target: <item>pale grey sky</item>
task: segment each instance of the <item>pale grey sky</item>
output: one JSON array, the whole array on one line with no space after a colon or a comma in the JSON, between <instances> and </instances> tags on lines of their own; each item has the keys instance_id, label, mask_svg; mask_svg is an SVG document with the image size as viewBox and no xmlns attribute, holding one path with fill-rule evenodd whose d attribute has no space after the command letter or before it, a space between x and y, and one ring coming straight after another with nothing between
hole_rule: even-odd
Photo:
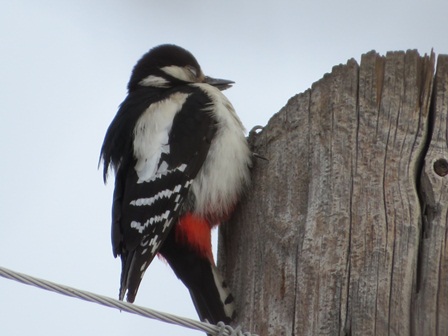
<instances>
[{"instance_id":1,"label":"pale grey sky","mask_svg":"<svg viewBox=\"0 0 448 336\"><path fill-rule=\"evenodd\" d=\"M112 183L105 187L96 165L104 134L126 93L126 86L132 67L142 54L157 44L175 43L189 50L195 55L207 75L235 80L235 86L226 92L247 128L265 124L292 96L307 89L334 66L374 49L381 53L391 50L417 49L422 53L448 53L447 1L398 1L394 0L356 1L313 0L299 1L271 0L258 1L172 0L123 1L111 0L79 1L4 1L0 7L0 156L0 265L49 280L114 297L118 294L120 261L113 258L110 243L110 210ZM0 335L198 335L202 334L48 292L0 278ZM141 305L197 319L187 291L163 262L155 260L146 273L136 301Z\"/></svg>"}]
</instances>

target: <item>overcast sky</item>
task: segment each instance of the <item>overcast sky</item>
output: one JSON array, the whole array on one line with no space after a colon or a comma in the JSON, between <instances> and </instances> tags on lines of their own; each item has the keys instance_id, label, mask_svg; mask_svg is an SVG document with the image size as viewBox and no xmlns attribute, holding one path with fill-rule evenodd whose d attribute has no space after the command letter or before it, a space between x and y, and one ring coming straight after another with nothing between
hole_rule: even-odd
<instances>
[{"instance_id":1,"label":"overcast sky","mask_svg":"<svg viewBox=\"0 0 448 336\"><path fill-rule=\"evenodd\" d=\"M104 187L97 167L99 152L105 132L126 94L126 85L132 68L141 55L154 46L164 43L175 43L189 50L195 55L207 75L235 80L235 86L226 92L248 130L257 125L264 125L292 96L305 90L336 65L374 49L383 54L391 50L418 49L422 55L434 48L436 53L448 53L448 1L362 1L308 0L304 1L184 0L132 1L78 0L74 1L3 1L0 11L0 265L59 283L114 297L118 294L120 261L113 258L110 243L110 211L112 183ZM0 335L11 335L177 335L190 336L203 334L55 294L0 278ZM187 291L164 262L155 259L146 273L136 300L136 304L197 319Z\"/></svg>"}]
</instances>

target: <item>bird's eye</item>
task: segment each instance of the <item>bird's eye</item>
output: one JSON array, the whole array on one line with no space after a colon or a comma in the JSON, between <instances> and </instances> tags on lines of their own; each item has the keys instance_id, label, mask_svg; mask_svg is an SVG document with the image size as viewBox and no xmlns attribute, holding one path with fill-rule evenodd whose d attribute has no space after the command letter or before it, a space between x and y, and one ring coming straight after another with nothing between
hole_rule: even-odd
<instances>
[{"instance_id":1,"label":"bird's eye","mask_svg":"<svg viewBox=\"0 0 448 336\"><path fill-rule=\"evenodd\" d=\"M197 77L198 73L197 75L197 71L194 67L190 66L187 66L187 69L195 76L193 77Z\"/></svg>"}]
</instances>

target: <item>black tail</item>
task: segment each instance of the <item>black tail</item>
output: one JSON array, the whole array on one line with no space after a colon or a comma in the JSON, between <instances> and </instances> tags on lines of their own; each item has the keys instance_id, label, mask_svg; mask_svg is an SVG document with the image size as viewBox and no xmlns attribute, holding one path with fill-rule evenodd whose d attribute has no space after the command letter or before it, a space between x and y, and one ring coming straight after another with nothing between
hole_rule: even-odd
<instances>
[{"instance_id":1,"label":"black tail","mask_svg":"<svg viewBox=\"0 0 448 336\"><path fill-rule=\"evenodd\" d=\"M185 285L189 290L194 304L200 318L203 321L207 320L210 324L216 324L221 321L228 324L235 318L236 314L234 307L233 297L229 289L213 262L206 257L201 256L197 252L185 245L176 244L174 230L172 230L164 244L159 251L169 264L177 276Z\"/></svg>"}]
</instances>

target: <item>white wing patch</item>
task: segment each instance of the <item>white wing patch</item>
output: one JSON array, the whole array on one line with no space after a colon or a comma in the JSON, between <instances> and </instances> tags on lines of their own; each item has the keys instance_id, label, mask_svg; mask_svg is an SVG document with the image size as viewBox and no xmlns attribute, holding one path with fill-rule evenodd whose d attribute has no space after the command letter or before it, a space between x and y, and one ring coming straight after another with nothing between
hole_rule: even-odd
<instances>
[{"instance_id":1,"label":"white wing patch","mask_svg":"<svg viewBox=\"0 0 448 336\"><path fill-rule=\"evenodd\" d=\"M133 144L134 154L137 160L135 167L139 179L138 183L148 181L157 175L166 173L167 165L162 164L158 167L160 159L162 153L169 153L170 149L168 143L169 135L175 115L179 112L189 95L185 93L175 93L166 99L150 105L138 120L134 129L134 140Z\"/></svg>"}]
</instances>

